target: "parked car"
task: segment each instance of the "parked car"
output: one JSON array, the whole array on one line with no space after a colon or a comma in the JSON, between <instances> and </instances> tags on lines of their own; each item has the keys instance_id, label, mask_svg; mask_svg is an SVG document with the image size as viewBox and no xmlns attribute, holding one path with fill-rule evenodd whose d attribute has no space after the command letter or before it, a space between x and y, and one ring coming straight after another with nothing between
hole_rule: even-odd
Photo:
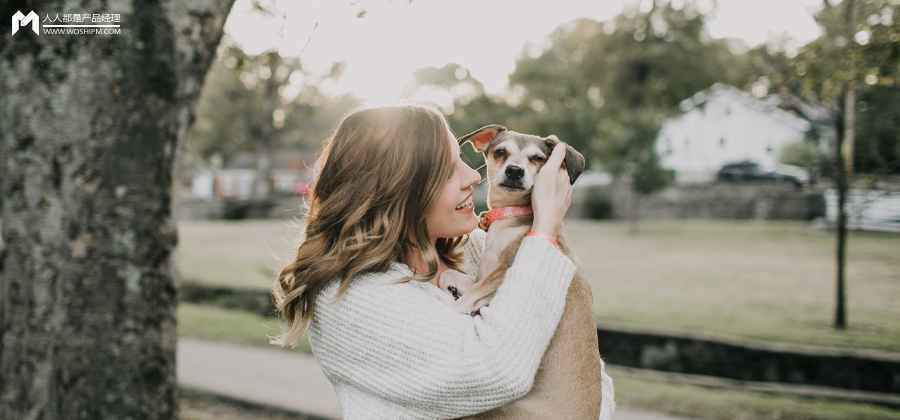
<instances>
[{"instance_id":1,"label":"parked car","mask_svg":"<svg viewBox=\"0 0 900 420\"><path fill-rule=\"evenodd\" d=\"M798 188L809 182L809 177L805 170L801 168L789 165L777 165L773 168L764 168L756 162L750 161L742 161L725 164L721 167L717 173L717 180L721 182L762 182L789 183Z\"/></svg>"}]
</instances>

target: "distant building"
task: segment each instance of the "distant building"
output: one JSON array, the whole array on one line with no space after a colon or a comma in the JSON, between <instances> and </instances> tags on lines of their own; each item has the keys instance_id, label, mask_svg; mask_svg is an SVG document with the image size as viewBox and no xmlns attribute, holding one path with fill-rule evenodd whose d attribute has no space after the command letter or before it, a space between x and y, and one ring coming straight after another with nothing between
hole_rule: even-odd
<instances>
[{"instance_id":1,"label":"distant building","mask_svg":"<svg viewBox=\"0 0 900 420\"><path fill-rule=\"evenodd\" d=\"M315 157L314 153L307 153L288 150L280 150L273 154L271 165L271 182L259 176L256 168L260 165L255 155L249 154L238 155L226 168L196 168L193 173L190 191L190 198L204 200L217 200L226 199L247 200L266 197L274 193L287 194L297 194L308 186L311 176L311 168Z\"/></svg>"},{"instance_id":2,"label":"distant building","mask_svg":"<svg viewBox=\"0 0 900 420\"><path fill-rule=\"evenodd\" d=\"M256 171L252 169L230 168L215 170L199 170L194 173L191 191L193 198L210 200L215 199L232 199L247 200L253 198L254 183L258 183ZM266 183L260 182L256 193L263 197L268 194Z\"/></svg>"},{"instance_id":3,"label":"distant building","mask_svg":"<svg viewBox=\"0 0 900 420\"><path fill-rule=\"evenodd\" d=\"M681 102L680 106L682 113L665 121L657 138L656 149L662 166L675 170L676 183L700 183L712 181L723 164L741 161L754 161L764 168L775 169L782 148L788 144L803 141L813 124L793 112L779 108L777 99L758 99L747 93L734 87L716 83L708 89L700 92Z\"/></svg>"}]
</instances>

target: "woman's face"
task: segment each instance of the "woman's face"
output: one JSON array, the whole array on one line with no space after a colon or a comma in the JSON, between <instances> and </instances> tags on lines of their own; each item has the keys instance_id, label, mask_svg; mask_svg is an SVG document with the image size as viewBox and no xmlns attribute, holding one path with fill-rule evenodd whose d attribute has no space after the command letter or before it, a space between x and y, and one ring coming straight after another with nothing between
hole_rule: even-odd
<instances>
[{"instance_id":1,"label":"woman's face","mask_svg":"<svg viewBox=\"0 0 900 420\"><path fill-rule=\"evenodd\" d=\"M461 236L469 233L477 227L478 219L474 211L474 187L482 181L479 173L470 167L462 160L460 148L454 135L448 131L447 139L453 152L453 175L446 181L437 198L426 211L425 217L429 232L429 237L433 240Z\"/></svg>"}]
</instances>

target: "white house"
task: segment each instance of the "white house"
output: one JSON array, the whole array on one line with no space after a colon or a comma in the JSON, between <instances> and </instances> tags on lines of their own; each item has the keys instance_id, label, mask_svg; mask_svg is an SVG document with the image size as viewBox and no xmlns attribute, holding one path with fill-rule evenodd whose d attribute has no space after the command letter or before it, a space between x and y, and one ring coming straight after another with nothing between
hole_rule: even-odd
<instances>
[{"instance_id":1,"label":"white house","mask_svg":"<svg viewBox=\"0 0 900 420\"><path fill-rule=\"evenodd\" d=\"M760 100L745 92L728 85L716 84L708 89L700 92L681 102L680 106L682 113L665 121L657 138L656 149L662 166L675 170L676 183L700 183L714 180L718 169L724 164L737 161L750 160L758 163L764 168L774 169L781 150L785 145L803 140L811 126L810 122L791 112L779 109L773 101Z\"/></svg>"}]
</instances>

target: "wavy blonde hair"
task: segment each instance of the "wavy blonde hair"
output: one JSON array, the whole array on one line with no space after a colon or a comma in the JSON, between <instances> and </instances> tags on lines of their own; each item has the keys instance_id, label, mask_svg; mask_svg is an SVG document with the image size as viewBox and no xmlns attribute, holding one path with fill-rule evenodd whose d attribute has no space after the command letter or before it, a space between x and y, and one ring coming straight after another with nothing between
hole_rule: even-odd
<instances>
[{"instance_id":1,"label":"wavy blonde hair","mask_svg":"<svg viewBox=\"0 0 900 420\"><path fill-rule=\"evenodd\" d=\"M364 109L351 113L343 119L332 136L325 143L317 161L317 172L308 197L305 214L305 238L299 246L294 260L280 271L271 289L279 316L287 323L287 330L270 341L274 344L294 347L306 331L315 308L318 293L333 282L339 281L338 297L346 292L355 276L369 272L382 272L411 252L419 252L428 267L428 272L416 274L408 280L430 281L437 273L439 259L449 267L459 270L463 258L461 248L468 235L455 238L441 238L434 244L429 240L425 212L453 174L454 166L447 122L442 114L431 108L417 105L406 105Z\"/></svg>"}]
</instances>

